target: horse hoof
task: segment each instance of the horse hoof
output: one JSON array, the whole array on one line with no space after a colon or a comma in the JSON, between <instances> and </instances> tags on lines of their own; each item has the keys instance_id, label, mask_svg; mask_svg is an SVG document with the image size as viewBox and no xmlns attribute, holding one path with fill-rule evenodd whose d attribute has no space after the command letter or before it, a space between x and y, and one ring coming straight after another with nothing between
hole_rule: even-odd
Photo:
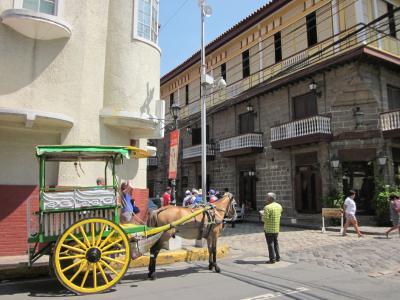
<instances>
[{"instance_id":1,"label":"horse hoof","mask_svg":"<svg viewBox=\"0 0 400 300\"><path fill-rule=\"evenodd\" d=\"M217 266L215 266L215 271L218 273L222 272L221 271L221 269Z\"/></svg>"},{"instance_id":2,"label":"horse hoof","mask_svg":"<svg viewBox=\"0 0 400 300\"><path fill-rule=\"evenodd\" d=\"M156 280L157 278L156 274L154 273L149 273L148 276L149 279L152 280Z\"/></svg>"},{"instance_id":3,"label":"horse hoof","mask_svg":"<svg viewBox=\"0 0 400 300\"><path fill-rule=\"evenodd\" d=\"M208 269L211 270L213 269L213 265L211 264L209 264Z\"/></svg>"}]
</instances>

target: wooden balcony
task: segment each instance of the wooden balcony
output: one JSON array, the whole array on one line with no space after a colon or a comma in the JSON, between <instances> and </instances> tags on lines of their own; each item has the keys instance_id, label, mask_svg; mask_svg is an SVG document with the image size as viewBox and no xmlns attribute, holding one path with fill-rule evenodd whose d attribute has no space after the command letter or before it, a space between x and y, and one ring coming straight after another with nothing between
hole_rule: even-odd
<instances>
[{"instance_id":1,"label":"wooden balcony","mask_svg":"<svg viewBox=\"0 0 400 300\"><path fill-rule=\"evenodd\" d=\"M186 148L184 148L183 151L182 159L186 162L200 162L201 160L201 145L197 145ZM210 144L206 144L206 156L207 160L213 160L215 157L215 152L214 145Z\"/></svg>"},{"instance_id":2,"label":"wooden balcony","mask_svg":"<svg viewBox=\"0 0 400 300\"><path fill-rule=\"evenodd\" d=\"M400 110L394 110L396 111L391 111L383 113L381 113L380 118L380 125L382 132L383 136L386 138L393 138L400 137Z\"/></svg>"},{"instance_id":3,"label":"wooden balcony","mask_svg":"<svg viewBox=\"0 0 400 300\"><path fill-rule=\"evenodd\" d=\"M271 146L276 149L319 142L329 142L332 138L331 125L331 121L330 117L320 116L315 116L278 125L271 128Z\"/></svg>"},{"instance_id":4,"label":"wooden balcony","mask_svg":"<svg viewBox=\"0 0 400 300\"><path fill-rule=\"evenodd\" d=\"M148 169L156 169L158 166L158 158L156 157L151 157L147 158L147 165Z\"/></svg>"},{"instance_id":5,"label":"wooden balcony","mask_svg":"<svg viewBox=\"0 0 400 300\"><path fill-rule=\"evenodd\" d=\"M263 148L262 133L248 133L221 140L219 143L220 148L220 152L223 157L229 157L247 154L254 153L262 152Z\"/></svg>"}]
</instances>

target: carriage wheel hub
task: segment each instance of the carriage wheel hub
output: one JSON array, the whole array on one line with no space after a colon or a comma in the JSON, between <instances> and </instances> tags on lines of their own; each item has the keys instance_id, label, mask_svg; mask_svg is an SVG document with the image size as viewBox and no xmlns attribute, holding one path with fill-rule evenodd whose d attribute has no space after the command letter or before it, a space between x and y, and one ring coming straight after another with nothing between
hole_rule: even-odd
<instances>
[{"instance_id":1,"label":"carriage wheel hub","mask_svg":"<svg viewBox=\"0 0 400 300\"><path fill-rule=\"evenodd\" d=\"M90 263L94 263L98 262L101 258L101 251L97 248L91 248L87 250L86 254L86 258Z\"/></svg>"}]
</instances>

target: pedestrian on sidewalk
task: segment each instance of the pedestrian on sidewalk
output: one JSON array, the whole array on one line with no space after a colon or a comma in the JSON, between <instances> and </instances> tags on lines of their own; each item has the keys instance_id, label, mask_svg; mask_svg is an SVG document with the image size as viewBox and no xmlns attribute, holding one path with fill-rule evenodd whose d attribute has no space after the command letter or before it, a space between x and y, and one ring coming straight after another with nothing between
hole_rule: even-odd
<instances>
[{"instance_id":1,"label":"pedestrian on sidewalk","mask_svg":"<svg viewBox=\"0 0 400 300\"><path fill-rule=\"evenodd\" d=\"M355 230L358 235L358 237L363 237L363 235L360 231L356 217L356 204L354 200L356 193L353 189L349 191L349 196L345 199L344 206L346 221L344 226L342 235L345 236L347 235L347 229L351 223L352 226L353 225Z\"/></svg>"},{"instance_id":2,"label":"pedestrian on sidewalk","mask_svg":"<svg viewBox=\"0 0 400 300\"><path fill-rule=\"evenodd\" d=\"M278 240L278 236L280 229L280 221L281 215L283 210L281 205L275 202L276 200L276 194L271 192L267 194L266 206L264 208L263 213L264 231L268 249L269 257L269 261L265 262L268 264L272 264L280 261L279 247Z\"/></svg>"},{"instance_id":3,"label":"pedestrian on sidewalk","mask_svg":"<svg viewBox=\"0 0 400 300\"><path fill-rule=\"evenodd\" d=\"M171 204L171 187L169 186L167 186L162 198L163 198L163 201L162 206L167 206Z\"/></svg>"},{"instance_id":4,"label":"pedestrian on sidewalk","mask_svg":"<svg viewBox=\"0 0 400 300\"><path fill-rule=\"evenodd\" d=\"M388 230L385 233L387 238L389 238L389 233L397 229L399 230L399 236L400 234L400 225L399 221L400 209L400 197L394 194L389 195L389 200L390 218L392 222L392 227Z\"/></svg>"},{"instance_id":5,"label":"pedestrian on sidewalk","mask_svg":"<svg viewBox=\"0 0 400 300\"><path fill-rule=\"evenodd\" d=\"M182 203L182 207L187 207L191 205L192 205L192 196L193 198L192 194L190 190L186 190L185 195L185 197Z\"/></svg>"}]
</instances>

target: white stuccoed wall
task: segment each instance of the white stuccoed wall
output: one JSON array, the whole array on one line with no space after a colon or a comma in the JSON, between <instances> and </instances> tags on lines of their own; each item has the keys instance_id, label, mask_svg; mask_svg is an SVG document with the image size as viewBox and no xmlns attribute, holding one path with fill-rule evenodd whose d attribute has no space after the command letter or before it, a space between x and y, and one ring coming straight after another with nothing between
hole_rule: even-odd
<instances>
[{"instance_id":1,"label":"white stuccoed wall","mask_svg":"<svg viewBox=\"0 0 400 300\"><path fill-rule=\"evenodd\" d=\"M155 100L159 100L160 50L144 42L132 39L133 9L133 1L107 0L64 1L62 19L72 25L72 33L70 39L44 41L29 39L0 23L0 107L16 109L41 111L66 115L75 121L71 129L63 129L51 127L38 129L35 125L27 131L22 123L17 125L25 131L16 147L24 145L25 151L12 151L10 146L0 151L0 167L3 171L17 168L20 172L11 172L7 178L0 177L0 185L10 181L28 184L37 184L36 177L23 171L16 161L27 161L31 167L33 150L36 143L96 145L100 144L129 145L131 139L140 139L139 146L145 147L150 134L148 128L117 128L104 125L99 115L102 108L125 110L139 118L146 118L147 114L155 114ZM104 174L104 166L97 164L82 164L85 173L79 179L73 165L64 163L60 165L57 185L89 184L95 184L95 178ZM146 160L125 161L123 166L118 166L121 178L134 180L135 187L146 188ZM12 132L16 128L14 123L0 122L2 144L12 144L14 140ZM13 7L13 0L0 0L0 12Z\"/></svg>"}]
</instances>

